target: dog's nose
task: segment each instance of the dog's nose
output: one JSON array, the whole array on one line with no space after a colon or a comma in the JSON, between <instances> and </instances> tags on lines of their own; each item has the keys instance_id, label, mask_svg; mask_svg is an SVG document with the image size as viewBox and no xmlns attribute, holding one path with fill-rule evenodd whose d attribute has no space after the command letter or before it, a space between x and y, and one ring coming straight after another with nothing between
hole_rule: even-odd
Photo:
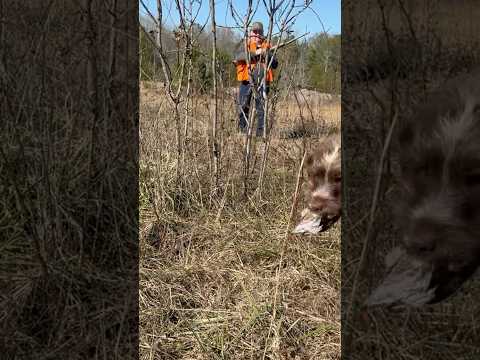
<instances>
[{"instance_id":1,"label":"dog's nose","mask_svg":"<svg viewBox=\"0 0 480 360\"><path fill-rule=\"evenodd\" d=\"M435 250L436 242L434 238L428 236L408 235L406 241L407 252L408 251L415 254L422 255L422 254L426 255L431 253Z\"/></svg>"},{"instance_id":2,"label":"dog's nose","mask_svg":"<svg viewBox=\"0 0 480 360\"><path fill-rule=\"evenodd\" d=\"M310 202L309 207L312 211L316 212L320 212L321 211L325 208L325 204L318 201L312 202L314 201Z\"/></svg>"},{"instance_id":3,"label":"dog's nose","mask_svg":"<svg viewBox=\"0 0 480 360\"><path fill-rule=\"evenodd\" d=\"M328 202L331 199L327 196L321 195L313 195L308 205L309 208L313 211L320 211L324 210L327 206Z\"/></svg>"},{"instance_id":4,"label":"dog's nose","mask_svg":"<svg viewBox=\"0 0 480 360\"><path fill-rule=\"evenodd\" d=\"M414 224L409 232L405 235L405 243L407 250L411 253L422 256L423 255L427 256L433 253L438 243L439 237L439 229L435 225L428 222L423 221L419 221Z\"/></svg>"},{"instance_id":5,"label":"dog's nose","mask_svg":"<svg viewBox=\"0 0 480 360\"><path fill-rule=\"evenodd\" d=\"M340 197L335 197L332 191L332 187L330 185L326 185L318 188L314 191L311 192L308 202L308 208L313 212L323 216L326 215L335 216L340 215L341 207Z\"/></svg>"}]
</instances>

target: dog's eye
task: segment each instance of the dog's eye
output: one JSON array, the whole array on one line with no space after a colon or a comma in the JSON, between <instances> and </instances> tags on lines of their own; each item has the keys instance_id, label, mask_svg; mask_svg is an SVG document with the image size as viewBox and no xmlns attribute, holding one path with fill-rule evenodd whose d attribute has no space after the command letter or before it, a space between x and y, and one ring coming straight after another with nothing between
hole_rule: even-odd
<instances>
[{"instance_id":1,"label":"dog's eye","mask_svg":"<svg viewBox=\"0 0 480 360\"><path fill-rule=\"evenodd\" d=\"M431 160L431 161L414 166L412 170L414 176L427 177L437 176L436 175L441 167L440 165Z\"/></svg>"},{"instance_id":2,"label":"dog's eye","mask_svg":"<svg viewBox=\"0 0 480 360\"><path fill-rule=\"evenodd\" d=\"M480 172L474 172L467 174L465 178L465 184L468 186L476 186L480 185Z\"/></svg>"},{"instance_id":3,"label":"dog's eye","mask_svg":"<svg viewBox=\"0 0 480 360\"><path fill-rule=\"evenodd\" d=\"M411 170L412 175L417 176L425 177L430 175L432 171L431 167L427 166L429 165L422 165L424 164L418 166L414 166Z\"/></svg>"},{"instance_id":4,"label":"dog's eye","mask_svg":"<svg viewBox=\"0 0 480 360\"><path fill-rule=\"evenodd\" d=\"M473 110L473 113L477 115L479 115L480 113L480 104L476 104Z\"/></svg>"},{"instance_id":5,"label":"dog's eye","mask_svg":"<svg viewBox=\"0 0 480 360\"><path fill-rule=\"evenodd\" d=\"M315 169L309 173L309 176L312 178L319 179L325 176L325 170L322 168L317 168Z\"/></svg>"}]
</instances>

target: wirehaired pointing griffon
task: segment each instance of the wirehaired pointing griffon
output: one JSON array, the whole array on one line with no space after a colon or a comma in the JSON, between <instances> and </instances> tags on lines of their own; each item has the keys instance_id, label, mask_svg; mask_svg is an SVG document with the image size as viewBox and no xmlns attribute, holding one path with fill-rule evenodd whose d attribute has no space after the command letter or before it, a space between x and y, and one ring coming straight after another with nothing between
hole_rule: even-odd
<instances>
[{"instance_id":1,"label":"wirehaired pointing griffon","mask_svg":"<svg viewBox=\"0 0 480 360\"><path fill-rule=\"evenodd\" d=\"M401 121L398 135L400 154L400 196L396 205L397 223L402 232L404 259L410 259L406 270L393 271L369 299L370 303L391 303L395 300L416 305L439 302L455 292L473 274L480 264L480 71L476 70L448 82L422 102L413 115Z\"/></svg>"},{"instance_id":2,"label":"wirehaired pointing griffon","mask_svg":"<svg viewBox=\"0 0 480 360\"><path fill-rule=\"evenodd\" d=\"M326 136L317 144L312 152L307 156L304 166L306 170L307 178L305 191L306 207L302 213L302 221L294 231L301 234L303 232L316 233L327 230L341 215L341 143L339 134Z\"/></svg>"},{"instance_id":3,"label":"wirehaired pointing griffon","mask_svg":"<svg viewBox=\"0 0 480 360\"><path fill-rule=\"evenodd\" d=\"M433 266L433 281L438 288L436 295L439 299L449 295L456 287L473 273L480 263L480 70L475 71L448 82L442 89L431 94L425 103L421 105L415 115L403 122L399 133L401 174L402 194L398 214L399 223L404 231L403 240L405 248L410 255Z\"/></svg>"},{"instance_id":4,"label":"wirehaired pointing griffon","mask_svg":"<svg viewBox=\"0 0 480 360\"><path fill-rule=\"evenodd\" d=\"M331 135L320 142L316 148L306 159L305 165L307 176L307 205L310 211L330 218L339 216L341 211L341 172L340 141L339 136Z\"/></svg>"}]
</instances>

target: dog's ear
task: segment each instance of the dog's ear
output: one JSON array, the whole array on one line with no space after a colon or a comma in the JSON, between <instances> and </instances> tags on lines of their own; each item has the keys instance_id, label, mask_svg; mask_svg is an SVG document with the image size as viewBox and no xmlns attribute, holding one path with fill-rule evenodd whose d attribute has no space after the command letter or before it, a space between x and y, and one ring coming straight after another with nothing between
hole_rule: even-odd
<instances>
[{"instance_id":1,"label":"dog's ear","mask_svg":"<svg viewBox=\"0 0 480 360\"><path fill-rule=\"evenodd\" d=\"M400 145L400 146L405 147L410 146L412 143L414 139L415 133L411 123L410 123L405 120L401 122L400 123L398 127L398 141Z\"/></svg>"},{"instance_id":2,"label":"dog's ear","mask_svg":"<svg viewBox=\"0 0 480 360\"><path fill-rule=\"evenodd\" d=\"M306 169L308 175L310 169L312 168L314 161L314 155L313 153L309 153L306 157L304 164L304 169Z\"/></svg>"}]
</instances>

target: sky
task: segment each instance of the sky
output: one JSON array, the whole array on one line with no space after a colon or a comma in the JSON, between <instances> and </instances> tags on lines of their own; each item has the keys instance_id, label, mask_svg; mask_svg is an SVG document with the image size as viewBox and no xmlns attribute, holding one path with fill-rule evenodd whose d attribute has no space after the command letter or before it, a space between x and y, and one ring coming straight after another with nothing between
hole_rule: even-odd
<instances>
[{"instance_id":1,"label":"sky","mask_svg":"<svg viewBox=\"0 0 480 360\"><path fill-rule=\"evenodd\" d=\"M296 34L310 33L310 35L326 31L331 34L341 34L341 0L313 0L310 6L314 11L308 9L298 16L293 28ZM230 12L228 0L215 0L215 11L217 25L224 26L237 26ZM174 0L162 0L164 23L167 27L172 28L178 24L178 17ZM197 22L201 24L209 23L209 0L194 0L196 10L199 6ZM262 0L260 0L259 7L252 21L262 21L266 30L268 22L268 17ZM232 0L234 6L242 15L246 13L247 5L247 0ZM146 5L155 17L157 15L156 4L156 0L143 0ZM144 8L140 4L140 15L146 15ZM303 4L302 0L296 0L297 5ZM253 1L254 7L258 2L258 0Z\"/></svg>"}]
</instances>

